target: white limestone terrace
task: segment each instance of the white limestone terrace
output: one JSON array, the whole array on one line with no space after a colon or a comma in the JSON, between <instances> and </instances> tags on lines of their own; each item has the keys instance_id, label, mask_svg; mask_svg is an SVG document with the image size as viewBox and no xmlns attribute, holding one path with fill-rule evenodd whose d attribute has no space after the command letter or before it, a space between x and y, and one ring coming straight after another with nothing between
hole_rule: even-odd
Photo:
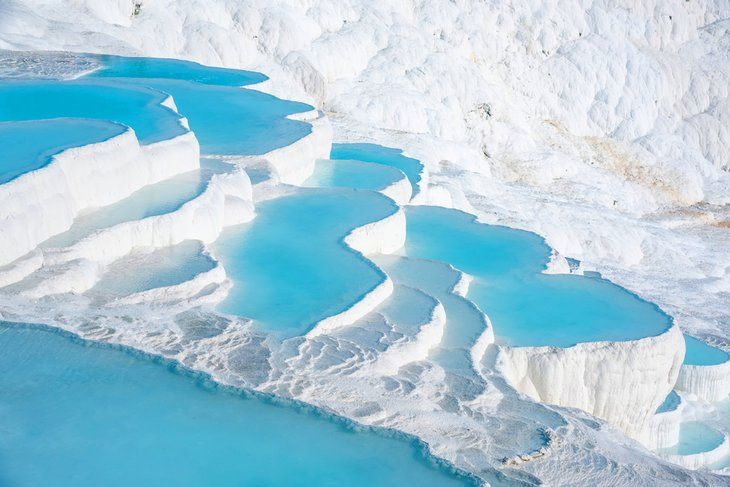
<instances>
[{"instance_id":1,"label":"white limestone terrace","mask_svg":"<svg viewBox=\"0 0 730 487\"><path fill-rule=\"evenodd\" d=\"M465 3L438 0L397 7L388 2L318 0L307 4L255 1L217 0L200 9L195 1L146 1L135 16L129 2L82 1L72 5L52 0L4 2L0 27L0 48L136 53L191 59L208 64L261 70L272 75L262 86L270 92L308 101L329 113L341 141L371 141L402 148L425 163L437 188L430 193L439 200L476 213L486 220L536 231L554 248L658 304L675 317L681 327L718 336L727 336L727 313L719 291L727 288L726 256L727 238L723 195L727 195L727 132L720 129L727 122L728 53L726 0L691 2L660 0L647 3L597 2L562 4L526 1ZM44 71L66 72L66 62L61 65ZM88 59L80 69L90 70Z\"/></svg>"},{"instance_id":2,"label":"white limestone terrace","mask_svg":"<svg viewBox=\"0 0 730 487\"><path fill-rule=\"evenodd\" d=\"M543 436L566 438L603 438L599 423L577 419L574 412L555 410L524 400L509 387L493 367L470 370L474 364L487 359L492 335L485 317L474 322L482 328L476 341L461 351L472 363L463 369L429 356L442 340L449 311L432 301L429 317L408 332L391 318L392 327L402 336L371 365L357 357L373 343L353 336L351 331L361 326L358 321L389 296L383 295L335 327L319 327L318 336L278 344L249 330L244 320L212 314L209 310L190 307L215 303L225 295L226 284L218 267L177 286L137 293L100 308L89 303L93 296L69 295L65 300L37 300L48 291L25 293L4 306L4 317L51 323L90 338L127 344L181 361L185 365L212 373L217 380L303 400L367 424L380 425L415 434L425 440L436 454L495 483L503 476L532 483L555 474L541 471L547 465L586 461L583 456L556 451L563 441L549 442ZM245 204L252 196L247 176L240 170L212 178L205 192L175 212L112 227L86 238L98 239L110 234L110 255L96 254L97 245L80 245L70 261L80 258L107 264L129 253L135 246L168 246L186 238L214 239L223 220L211 218L212 230L205 225L190 226L190 208L210 206L221 215L230 199L214 197L207 205L211 189L226 181L244 206L235 206L233 214L251 215ZM397 251L405 237L403 211L389 219L352 231L348 244L365 254ZM516 472L511 462L504 473L501 459L521 454L531 459L533 451L540 451L539 465L527 460ZM188 338L178 322L203 313L204 317L193 326L205 337L199 340ZM453 296L466 293L466 277L454 270ZM301 144L303 163L309 166L310 142ZM43 280L41 285L76 282L67 275L62 279ZM619 473L629 479L641 478L637 469ZM172 237L163 232L158 242L152 237L167 227ZM237 370L238 362L250 358L243 371ZM657 461L645 456L640 462L647 465ZM493 431L494 421L505 424ZM669 468L663 472L671 477L676 474ZM604 456L617 446L610 443ZM320 151L330 148L328 139ZM521 434L514 432L530 424ZM200 234L185 229L198 228Z\"/></svg>"},{"instance_id":3,"label":"white limestone terrace","mask_svg":"<svg viewBox=\"0 0 730 487\"><path fill-rule=\"evenodd\" d=\"M42 303L37 316L47 313L46 318L84 336L126 343L176 359L189 366L210 371L216 378L225 382L252 387L306 400L369 424L380 424L415 433L428 441L434 452L487 478L497 480L501 456L514 456L521 447L526 452L540 447L540 443L515 433L522 428L534 431L549 424L564 440L539 461L528 461L517 471L504 471L511 480L560 482L562 473L572 468L585 472L580 481L597 483L615 481L635 484L648 483L683 483L689 478L701 479L703 474L691 474L660 462L602 424L578 412L549 408L525 400L503 385L503 379L489 370L484 372L491 381L476 398L462 396L474 385L445 381L450 375L439 365L415 362L397 375L387 378L358 378L347 380L317 361L325 361L329 353L336 355L346 353L345 341L333 341L326 335L300 345L292 360L286 345L272 352L266 339L238 327L239 323L229 317L219 317L207 323L194 311L173 318L181 331L173 331L169 310L148 316L146 307L116 309L95 323L69 304L62 317L51 316L51 306ZM545 176L543 169L533 171L540 162L548 161L557 165L561 146L543 158L533 158L542 141L531 140L536 146L515 161L513 149L501 147L501 156L491 152L487 163L499 178L504 178L502 172L517 173L510 178L528 186L498 183L485 176L484 167L467 161L484 161L473 146L482 137L478 130L488 130L506 145L504 131L514 120L500 121L497 127L469 120L469 137L476 140L449 140L444 145L437 142L448 132L446 122L439 122L439 117L454 121L448 112L432 117L419 117L406 110L407 120L398 120L393 114L387 115L380 104L363 111L370 119L367 123L380 123L389 117L399 131L404 126L426 123L422 133L394 134L377 126L362 130L363 134L382 143L398 138L400 146L405 142L408 153L423 159L432 171L435 186L428 190L429 198L475 211L486 219L539 230L564 254L583 258L588 268L610 269L608 276L616 275L646 296L669 299L673 292L672 280L681 270L675 269L657 284L643 282L645 267L653 263L649 250L668 251L669 246L657 241L669 234L671 242L687 246L698 241L680 232L677 237L663 225L675 224L680 218L659 216L659 224L635 216L639 198L633 191L643 196L654 190L654 174L649 190L641 189L645 166L633 167L634 161L598 161L606 166L616 164L607 174L585 174L583 146L557 128L533 132L528 121L518 136L528 139L541 135L552 142L562 141L578 153L572 161L579 168L559 166L546 180L531 181ZM293 55L284 63L277 54L259 55L248 49L253 58L270 64L267 55L288 66L287 70L304 79L304 88L322 87L321 97L335 122L335 129L356 141L362 117L345 108L356 99L343 98L345 90L329 79L320 79L323 70L306 65L312 62L301 55ZM217 44L227 59L197 43L180 48L162 45L164 49L185 51L185 55L238 65L242 63L244 55L233 51L224 43ZM687 266L697 272L695 279L703 280L710 272L713 289L723 289L724 276L716 273L721 256L716 253ZM710 293L705 322L688 322L722 336L723 314L717 315L718 303L712 301L716 293ZM574 207L546 189L554 181L569 188L571 196L585 198L584 207ZM589 154L597 158L613 151L615 142L606 142L610 148L600 146L606 141L591 141ZM615 186L613 172L639 174L639 183L627 183L627 187ZM583 190L577 180L589 186L607 180L612 183L592 201L591 191ZM670 309L689 315L691 297L686 302L670 303ZM716 221L717 209L700 207L701 219ZM64 32L55 30L54 48L73 47L63 40ZM113 49L124 49L124 42L149 42L143 38L139 41L129 38L110 42ZM601 228L595 214L610 212L608 228ZM252 363L244 364L244 357L262 355L260 371ZM579 217L567 223L558 210L567 208ZM619 194L619 212L610 207L611 191ZM115 20L131 26L135 22L120 14ZM327 41L338 46L343 40L330 35ZM484 116L496 110L491 105L480 109ZM330 86L339 95L325 95L323 89ZM304 365L305 373L292 370L292 364ZM707 237L722 242L724 237L713 232ZM425 67L432 69L438 66L437 60L430 60ZM616 238L609 235L626 224L630 231L616 231ZM320 7L319 19L332 18ZM467 426L462 423L464 415L475 419ZM143 16L149 6L153 13L160 5L144 5ZM112 9L103 15L105 21L115 16ZM298 182L303 176L295 172L290 182ZM313 163L314 157L302 156L303 163ZM15 4L9 4L8 11L23 10ZM439 425L439 432L429 429L429 422ZM281 25L288 26L292 19L280 18ZM679 222L680 226L696 228L694 223ZM128 319L132 322L125 329L118 324ZM195 35L204 35L205 29L194 29ZM325 47L317 47L329 54L336 51ZM690 290L699 295L708 288ZM330 70L342 69L333 61ZM708 481L722 482L718 478L707 476ZM482 195L491 192L489 203ZM0 32L7 32L7 19ZM404 391L409 391L412 397L404 398ZM91 9L93 18L100 9ZM668 183L659 177L661 187ZM160 49L149 45L144 50ZM448 38L453 32L441 32ZM34 258L29 255L24 266ZM636 250L646 244L647 250ZM346 80L340 85L350 87Z\"/></svg>"}]
</instances>

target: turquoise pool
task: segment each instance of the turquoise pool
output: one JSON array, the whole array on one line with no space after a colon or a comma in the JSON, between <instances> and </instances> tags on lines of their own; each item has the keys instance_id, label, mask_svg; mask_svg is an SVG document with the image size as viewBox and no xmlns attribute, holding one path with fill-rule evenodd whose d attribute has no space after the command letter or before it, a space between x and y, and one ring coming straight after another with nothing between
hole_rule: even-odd
<instances>
[{"instance_id":1,"label":"turquoise pool","mask_svg":"<svg viewBox=\"0 0 730 487\"><path fill-rule=\"evenodd\" d=\"M53 156L67 149L99 142L106 140L121 134L126 130L124 126L107 121L61 118L61 119L15 122L0 122L0 184L10 181L25 173L39 169L49 164Z\"/></svg>"},{"instance_id":2,"label":"turquoise pool","mask_svg":"<svg viewBox=\"0 0 730 487\"><path fill-rule=\"evenodd\" d=\"M699 421L689 421L680 424L679 442L671 447L658 450L663 454L672 455L688 455L701 453L710 451L721 445L724 440L724 434Z\"/></svg>"},{"instance_id":3,"label":"turquoise pool","mask_svg":"<svg viewBox=\"0 0 730 487\"><path fill-rule=\"evenodd\" d=\"M422 163L416 159L410 158L403 155L400 149L386 147L375 144L363 143L349 143L347 144L333 144L330 156L331 159L340 160L354 160L380 164L396 168L403 172L409 180L412 186L414 197L419 191L419 184L423 167Z\"/></svg>"},{"instance_id":4,"label":"turquoise pool","mask_svg":"<svg viewBox=\"0 0 730 487\"><path fill-rule=\"evenodd\" d=\"M194 63L152 58L123 58L101 57L102 62L110 63L109 68L103 68L88 75L87 80L108 80L119 84L138 85L158 90L172 95L179 112L187 118L200 143L202 152L211 155L259 155L290 144L310 133L312 127L304 122L286 119L288 115L308 111L313 108L306 104L284 100L253 90L238 87L265 79L255 73L226 69L204 67Z\"/></svg>"},{"instance_id":5,"label":"turquoise pool","mask_svg":"<svg viewBox=\"0 0 730 487\"><path fill-rule=\"evenodd\" d=\"M95 345L44 329L0 324L0 389L0 485L98 486L159 485L193 486L206 485L420 485L427 486L464 484L466 480L434 466L421 455L421 448L413 441L388 437L368 431L358 432L320 414L241 395L216 386L202 377L178 372L175 366L117 349Z\"/></svg>"},{"instance_id":6,"label":"turquoise pool","mask_svg":"<svg viewBox=\"0 0 730 487\"><path fill-rule=\"evenodd\" d=\"M713 347L702 341L684 334L685 338L686 352L683 364L690 365L708 366L721 364L730 360L730 354L720 349Z\"/></svg>"},{"instance_id":7,"label":"turquoise pool","mask_svg":"<svg viewBox=\"0 0 730 487\"><path fill-rule=\"evenodd\" d=\"M0 121L22 121L48 119L64 117L95 119L113 121L133 128L140 142L146 144L168 139L188 132L180 123L178 113L159 104L168 97L161 92L143 87L106 80L83 79L72 81L51 81L45 80L11 81L0 80Z\"/></svg>"},{"instance_id":8,"label":"turquoise pool","mask_svg":"<svg viewBox=\"0 0 730 487\"><path fill-rule=\"evenodd\" d=\"M538 346L547 345L566 347L582 342L631 340L660 334L671 326L671 319L655 306L620 287L600 278L574 275L550 275L541 273L549 259L551 251L540 237L532 233L509 228L477 223L474 217L458 211L435 207L407 207L408 236L405 252L410 257L433 259L447 262L475 277L469 292L469 298L489 315L497 336L511 346Z\"/></svg>"},{"instance_id":9,"label":"turquoise pool","mask_svg":"<svg viewBox=\"0 0 730 487\"><path fill-rule=\"evenodd\" d=\"M173 59L141 57L126 57L106 55L95 56L103 64L94 74L95 76L106 77L149 78L172 79L191 81L204 84L238 87L262 82L268 79L265 75L256 72L225 68L211 67L188 61Z\"/></svg>"},{"instance_id":10,"label":"turquoise pool","mask_svg":"<svg viewBox=\"0 0 730 487\"><path fill-rule=\"evenodd\" d=\"M220 306L221 311L252 318L267 329L286 335L304 334L319 320L343 311L384 280L384 274L377 267L349 248L342 241L343 237L354 228L382 219L394 213L397 208L390 199L376 192L339 189L302 190L296 194L263 202L257 208L257 216L251 223L226 230L214 245L214 255L221 261L234 285L228 297Z\"/></svg>"},{"instance_id":11,"label":"turquoise pool","mask_svg":"<svg viewBox=\"0 0 730 487\"><path fill-rule=\"evenodd\" d=\"M338 188L348 188L379 191L384 189L403 178L403 173L397 169L391 167L383 166L351 160L317 160L314 173L304 182L303 186Z\"/></svg>"}]
</instances>

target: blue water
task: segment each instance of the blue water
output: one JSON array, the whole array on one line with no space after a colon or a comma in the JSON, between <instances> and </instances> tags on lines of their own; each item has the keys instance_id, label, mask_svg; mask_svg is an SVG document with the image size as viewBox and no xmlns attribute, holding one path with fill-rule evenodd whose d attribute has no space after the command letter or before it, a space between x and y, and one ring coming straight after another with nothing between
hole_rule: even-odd
<instances>
[{"instance_id":1,"label":"blue water","mask_svg":"<svg viewBox=\"0 0 730 487\"><path fill-rule=\"evenodd\" d=\"M538 235L509 228L476 223L473 217L458 211L435 207L409 207L407 211L408 238L406 244L406 254L410 256L444 261L476 277L470 288L469 296L491 319L496 335L512 346L537 346L548 345L566 347L582 342L631 340L660 334L670 326L672 320L655 306L642 300L620 287L600 278L571 275L549 275L541 273L549 259L551 250Z\"/></svg>"},{"instance_id":2,"label":"blue water","mask_svg":"<svg viewBox=\"0 0 730 487\"><path fill-rule=\"evenodd\" d=\"M197 376L178 372L173 366L116 349L91 344L43 329L0 324L0 432L0 486L125 486L136 485L215 486L266 485L452 485L466 482L430 465L415 443L370 432L356 432L334 421L313 413L224 390Z\"/></svg>"},{"instance_id":3,"label":"blue water","mask_svg":"<svg viewBox=\"0 0 730 487\"><path fill-rule=\"evenodd\" d=\"M680 424L679 442L674 446L660 450L661 453L672 455L690 455L710 451L721 445L724 439L724 435L720 432L699 421L688 421Z\"/></svg>"},{"instance_id":4,"label":"blue water","mask_svg":"<svg viewBox=\"0 0 730 487\"><path fill-rule=\"evenodd\" d=\"M350 144L333 144L330 156L331 159L344 160L356 160L366 162L381 164L394 167L398 169L404 173L411 183L414 196L419 192L419 184L423 167L422 163L415 159L404 156L401 149L389 148L375 144L363 143L352 143Z\"/></svg>"},{"instance_id":5,"label":"blue water","mask_svg":"<svg viewBox=\"0 0 730 487\"><path fill-rule=\"evenodd\" d=\"M93 289L91 293L110 294L116 296L123 296L152 289L175 285L191 280L197 275L210 270L215 267L215 261L203 252L203 245L198 241L188 240L175 245L170 246L147 253L139 253L128 256L115 262L107 268L102 278Z\"/></svg>"},{"instance_id":6,"label":"blue water","mask_svg":"<svg viewBox=\"0 0 730 487\"><path fill-rule=\"evenodd\" d=\"M257 217L249 224L226 230L215 244L214 253L224 266L234 285L228 297L219 307L222 311L255 319L267 329L286 335L300 334L309 330L313 324L323 318L341 312L381 282L385 277L378 268L344 245L342 239L349 231L364 224L382 219L396 211L393 201L378 193L352 190L304 190L297 194L263 202L257 208Z\"/></svg>"},{"instance_id":7,"label":"blue water","mask_svg":"<svg viewBox=\"0 0 730 487\"><path fill-rule=\"evenodd\" d=\"M659 407L656 411L657 414L668 412L676 410L681 403L681 398L676 391L672 390L665 399L663 403Z\"/></svg>"},{"instance_id":8,"label":"blue water","mask_svg":"<svg viewBox=\"0 0 730 487\"><path fill-rule=\"evenodd\" d=\"M306 104L284 100L253 90L237 87L241 85L263 80L262 76L251 72L205 67L194 63L148 58L126 58L102 57L102 61L110 63L110 68L92 72L86 79L102 78L121 83L150 87L172 95L179 112L185 116L199 141L203 154L228 155L259 155L290 144L310 133L312 127L304 122L286 119L287 115L308 111L313 108Z\"/></svg>"},{"instance_id":9,"label":"blue water","mask_svg":"<svg viewBox=\"0 0 730 487\"><path fill-rule=\"evenodd\" d=\"M96 231L111 227L118 224L142 219L153 216L169 213L178 209L184 204L198 196L204 191L213 172L209 169L202 168L167 179L155 184L145 186L127 197L114 204L85 212L76 218L70 229L45 241L41 244L41 248L60 248L68 246L90 235Z\"/></svg>"},{"instance_id":10,"label":"blue water","mask_svg":"<svg viewBox=\"0 0 730 487\"><path fill-rule=\"evenodd\" d=\"M51 120L15 122L0 122L0 184L5 183L27 172L44 167L51 161L51 157L69 148L103 141L123 133L127 127L110 122L93 120L55 119Z\"/></svg>"},{"instance_id":11,"label":"blue water","mask_svg":"<svg viewBox=\"0 0 730 487\"><path fill-rule=\"evenodd\" d=\"M333 188L340 187L378 191L384 189L399 180L403 178L403 173L396 168L350 160L317 160L312 176L305 181L304 186Z\"/></svg>"},{"instance_id":12,"label":"blue water","mask_svg":"<svg viewBox=\"0 0 730 487\"><path fill-rule=\"evenodd\" d=\"M139 57L123 57L107 55L102 55L97 57L103 65L98 71L94 72L95 76L110 77L147 78L173 79L191 81L206 84L238 87L262 82L268 79L265 75L257 72L206 66L193 62L174 59Z\"/></svg>"},{"instance_id":13,"label":"blue water","mask_svg":"<svg viewBox=\"0 0 730 487\"><path fill-rule=\"evenodd\" d=\"M133 128L141 143L151 143L174 137L188 131L179 124L179 115L169 108L159 105L167 96L162 93L142 87L105 80L87 80L53 81L44 80L10 81L0 80L0 121L21 121L47 119L64 117L85 118L114 121Z\"/></svg>"},{"instance_id":14,"label":"blue water","mask_svg":"<svg viewBox=\"0 0 730 487\"><path fill-rule=\"evenodd\" d=\"M684 334L686 349L685 357L683 363L687 365L696 365L703 366L718 365L730 360L730 354L720 349L713 347L702 341Z\"/></svg>"}]
</instances>

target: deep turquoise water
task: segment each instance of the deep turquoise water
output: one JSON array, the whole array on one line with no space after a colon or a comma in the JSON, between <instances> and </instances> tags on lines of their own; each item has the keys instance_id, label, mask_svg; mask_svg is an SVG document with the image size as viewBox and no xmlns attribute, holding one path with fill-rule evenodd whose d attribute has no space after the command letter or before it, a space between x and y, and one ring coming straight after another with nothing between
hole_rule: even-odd
<instances>
[{"instance_id":1,"label":"deep turquoise water","mask_svg":"<svg viewBox=\"0 0 730 487\"><path fill-rule=\"evenodd\" d=\"M356 161L346 160L317 160L313 174L303 185L312 187L349 188L378 191L384 189L399 180L403 178L403 173L395 168Z\"/></svg>"},{"instance_id":2,"label":"deep turquoise water","mask_svg":"<svg viewBox=\"0 0 730 487\"><path fill-rule=\"evenodd\" d=\"M722 364L730 359L730 354L720 349L713 347L702 341L684 334L685 338L686 352L683 364L705 366Z\"/></svg>"},{"instance_id":3,"label":"deep turquoise water","mask_svg":"<svg viewBox=\"0 0 730 487\"><path fill-rule=\"evenodd\" d=\"M126 127L111 122L94 120L55 119L51 120L15 122L0 122L0 184L5 183L27 172L44 167L51 161L51 157L66 149L107 140L124 132Z\"/></svg>"},{"instance_id":4,"label":"deep turquoise water","mask_svg":"<svg viewBox=\"0 0 730 487\"><path fill-rule=\"evenodd\" d=\"M454 485L466 482L430 464L413 441L385 437L371 432L356 432L318 414L227 391L198 376L176 372L172 366L117 349L89 344L46 329L0 324L0 431L0 486L88 486L173 485L178 486L225 485L373 485Z\"/></svg>"},{"instance_id":5,"label":"deep turquoise water","mask_svg":"<svg viewBox=\"0 0 730 487\"><path fill-rule=\"evenodd\" d=\"M356 160L360 161L380 164L397 168L404 173L411 183L414 196L419 192L419 183L421 179L421 173L423 166L421 162L415 159L404 156L401 149L389 148L375 144L363 143L351 143L347 144L333 144L330 156L331 159L342 160Z\"/></svg>"},{"instance_id":6,"label":"deep turquoise water","mask_svg":"<svg viewBox=\"0 0 730 487\"><path fill-rule=\"evenodd\" d=\"M255 319L267 329L286 335L303 334L318 320L342 311L372 289L384 279L383 273L360 255L346 247L342 239L349 231L359 226L382 219L396 211L396 207L390 199L376 192L349 190L319 190L310 190L264 202L257 207L257 216L250 224L225 230L214 246L214 254L223 264L234 285L228 297L219 307L222 311Z\"/></svg>"},{"instance_id":7,"label":"deep turquoise water","mask_svg":"<svg viewBox=\"0 0 730 487\"><path fill-rule=\"evenodd\" d=\"M124 58L102 57L102 61L111 63L110 68L98 70L88 75L87 79L106 79L121 83L150 87L172 95L179 112L185 116L199 141L203 154L228 155L259 155L290 144L310 133L312 127L304 122L286 119L287 115L308 111L313 108L306 104L284 100L254 90L242 88L238 86L264 80L258 75L251 72L205 67L193 63L149 58Z\"/></svg>"},{"instance_id":8,"label":"deep turquoise water","mask_svg":"<svg viewBox=\"0 0 730 487\"><path fill-rule=\"evenodd\" d=\"M540 237L532 233L499 226L480 224L471 216L457 211L436 207L408 207L407 212L408 236L405 249L408 256L432 259L448 262L476 278L470 287L469 296L490 318L497 336L512 346L537 346L548 345L566 347L582 342L631 340L660 334L670 326L672 320L655 306L620 287L600 278L574 275L549 275L541 273L549 259L551 251Z\"/></svg>"},{"instance_id":9,"label":"deep turquoise water","mask_svg":"<svg viewBox=\"0 0 730 487\"><path fill-rule=\"evenodd\" d=\"M179 124L179 115L169 108L159 105L166 97L163 93L139 86L98 79L86 79L73 81L54 81L40 80L18 81L0 81L0 121L21 121L47 119L64 117L83 118L114 121L133 128L141 143L150 143L168 139L188 131Z\"/></svg>"},{"instance_id":10,"label":"deep turquoise water","mask_svg":"<svg viewBox=\"0 0 730 487\"><path fill-rule=\"evenodd\" d=\"M123 296L152 289L180 284L190 280L199 274L209 271L215 266L215 262L203 252L203 246L201 242L193 240L187 240L178 244L158 249L148 253L138 253L123 258L111 264L92 292L108 295Z\"/></svg>"},{"instance_id":11,"label":"deep turquoise water","mask_svg":"<svg viewBox=\"0 0 730 487\"><path fill-rule=\"evenodd\" d=\"M679 442L674 446L660 450L661 453L673 455L690 455L710 451L718 447L723 442L724 438L722 433L699 421L688 421L680 424Z\"/></svg>"}]
</instances>

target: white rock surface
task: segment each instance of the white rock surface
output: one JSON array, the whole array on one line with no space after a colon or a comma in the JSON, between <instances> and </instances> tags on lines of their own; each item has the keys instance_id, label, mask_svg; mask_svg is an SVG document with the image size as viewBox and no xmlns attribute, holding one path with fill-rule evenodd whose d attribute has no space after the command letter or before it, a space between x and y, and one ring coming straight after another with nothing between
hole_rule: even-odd
<instances>
[{"instance_id":1,"label":"white rock surface","mask_svg":"<svg viewBox=\"0 0 730 487\"><path fill-rule=\"evenodd\" d=\"M544 347L499 347L502 358L500 366L505 376L516 389L537 401L582 409L615 425L631 437L646 441L648 424L654 413L673 388L684 357L684 339L678 327L674 324L669 330L658 336L623 342L606 342L580 343L570 348Z\"/></svg>"},{"instance_id":2,"label":"white rock surface","mask_svg":"<svg viewBox=\"0 0 730 487\"><path fill-rule=\"evenodd\" d=\"M721 364L705 366L691 365L683 364L680 370L675 388L693 394L705 401L710 402L717 402L727 398L730 393L730 360Z\"/></svg>"}]
</instances>

